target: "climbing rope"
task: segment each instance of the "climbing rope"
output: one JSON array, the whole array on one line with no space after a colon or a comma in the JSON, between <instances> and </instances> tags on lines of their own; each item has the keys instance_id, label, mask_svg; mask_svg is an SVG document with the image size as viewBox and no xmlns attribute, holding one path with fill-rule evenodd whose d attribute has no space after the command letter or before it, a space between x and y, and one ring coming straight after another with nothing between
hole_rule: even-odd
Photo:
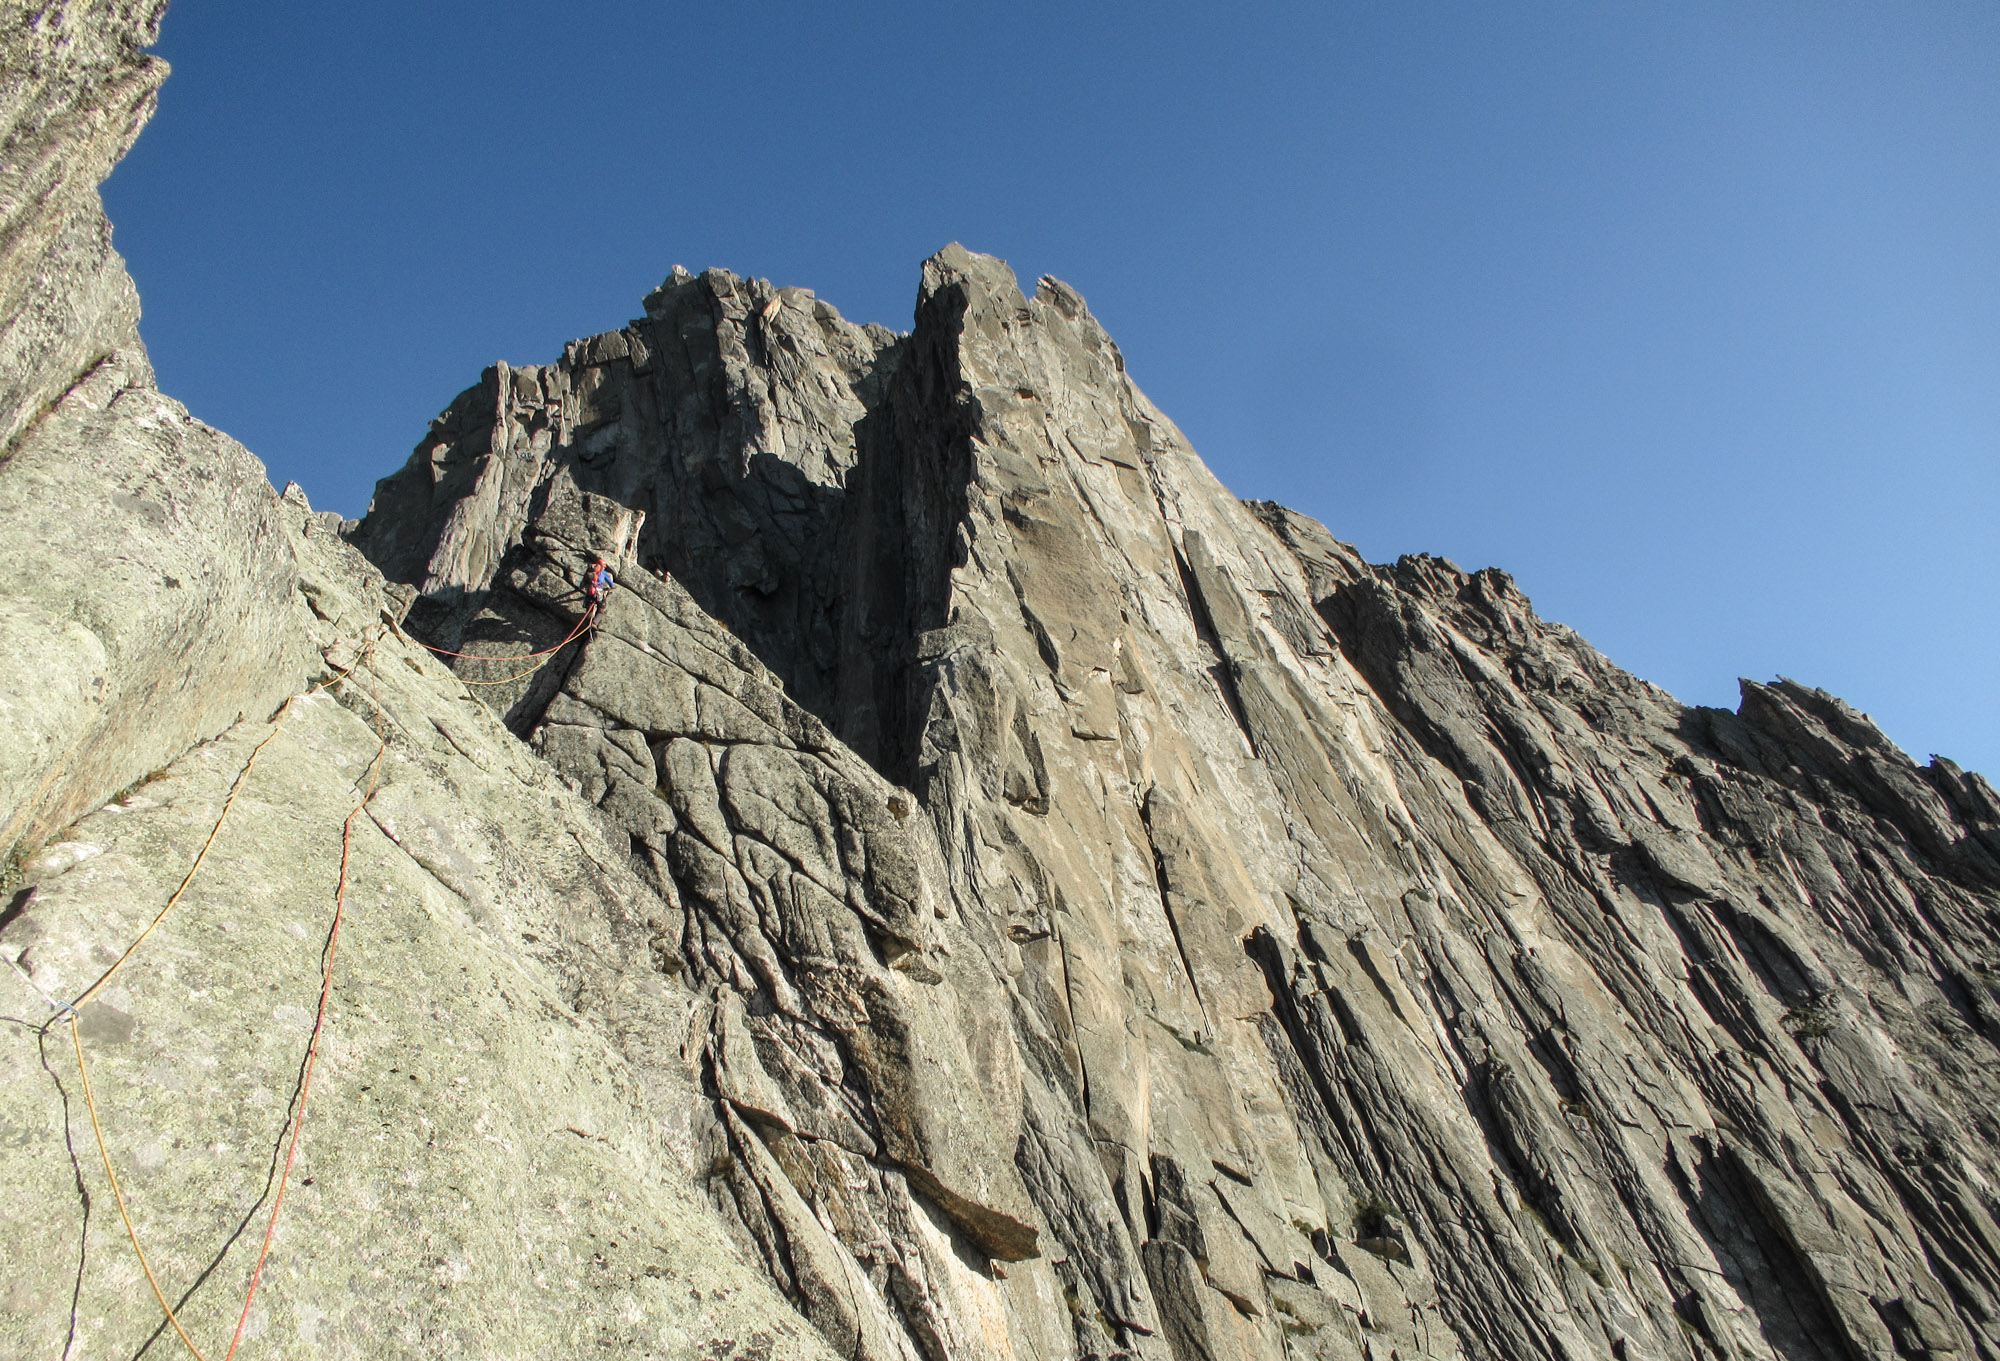
<instances>
[{"instance_id":1,"label":"climbing rope","mask_svg":"<svg viewBox=\"0 0 2000 1361\"><path fill-rule=\"evenodd\" d=\"M539 651L516 655L498 656L453 652L423 644L431 651L441 656L483 661L517 661L539 658L543 659L534 666L515 675L495 680L468 680L461 677L462 684L474 687L486 687L510 684L530 677L548 665L556 653L594 627L599 602L592 602L568 635L554 646Z\"/></svg>"},{"instance_id":2,"label":"climbing rope","mask_svg":"<svg viewBox=\"0 0 2000 1361\"><path fill-rule=\"evenodd\" d=\"M286 701L272 721L272 731L259 741L229 789L222 808L191 865L165 905L118 958L93 983L41 1027L42 1033L66 1018L92 1130L108 1182L131 1245L164 1316L195 1361L208 1361L179 1319L143 1250L112 1161L78 1028L79 1009L111 979L181 899L222 830L237 797L266 746L278 735L295 702L341 683L370 660L380 631L365 644L352 665ZM272 1206L238 1320L223 1361L232 1361L241 1343L285 1197L298 1146L330 997L332 974L348 886L353 824L375 794L388 742L378 732L378 747L368 769L366 789L343 823L341 856L332 917L322 957L318 1006L303 1065L298 1094L289 1116L286 1152ZM370 685L370 701L379 715L382 711L375 684Z\"/></svg>"},{"instance_id":3,"label":"climbing rope","mask_svg":"<svg viewBox=\"0 0 2000 1361\"><path fill-rule=\"evenodd\" d=\"M197 853L190 867L164 905L126 949L96 980L72 1001L61 1006L56 1015L41 1028L45 1031L67 1015L73 1022L76 1011L102 989L178 903L200 868L227 818L237 796L265 747L276 737L292 704L300 696L293 696L285 701L273 723L271 731L257 745L229 789L220 814Z\"/></svg>"},{"instance_id":4,"label":"climbing rope","mask_svg":"<svg viewBox=\"0 0 2000 1361\"><path fill-rule=\"evenodd\" d=\"M65 1004L40 1028L44 1033L67 1015L73 1019L76 1011L102 989L179 902L202 865L227 819L237 797L265 748L278 735L294 704L344 681L367 662L380 636L378 632L361 650L351 665L304 691L287 698L273 719L271 731L257 743L227 793L221 811L187 871L161 909L123 952L76 998Z\"/></svg>"},{"instance_id":5,"label":"climbing rope","mask_svg":"<svg viewBox=\"0 0 2000 1361\"><path fill-rule=\"evenodd\" d=\"M291 1123L285 1156L272 1207L235 1330L224 1360L230 1361L238 1348L261 1277L287 1189L303 1125L310 1088L330 998L333 964L343 918L354 819L364 812L377 787L381 762L386 750L386 740L382 740L370 765L367 789L343 822L343 840L333 915L322 960L322 977L316 1013L309 1041L297 1101Z\"/></svg>"},{"instance_id":6,"label":"climbing rope","mask_svg":"<svg viewBox=\"0 0 2000 1361\"><path fill-rule=\"evenodd\" d=\"M178 1317L143 1248L112 1159L78 1027L80 1009L105 987L184 897L219 836L262 753L277 736L296 702L342 683L369 662L381 635L378 629L350 666L286 700L230 785L219 812L190 865L163 906L118 957L92 983L40 1027L41 1034L66 1019L94 1139L124 1228L144 1275L169 1325L195 1361L208 1361ZM368 769L366 788L343 822L342 845L333 912L322 956L319 998L303 1064L298 1092L288 1120L284 1159L277 1180L273 1202L239 1316L223 1361L232 1361L241 1344L286 1195L298 1148L330 999L333 968L348 890L353 825L375 794L388 742L378 734L378 747ZM601 602L593 600L568 635L552 647L514 657L481 656L428 648L441 656L486 661L542 659L527 670L501 680L461 680L468 686L504 685L528 678L546 666L555 655L594 627ZM370 701L378 714L382 712L375 685L370 686Z\"/></svg>"},{"instance_id":7,"label":"climbing rope","mask_svg":"<svg viewBox=\"0 0 2000 1361\"><path fill-rule=\"evenodd\" d=\"M164 1293L140 1243L111 1161L89 1078L74 1011L69 1014L69 1032L94 1135L120 1216L146 1279L167 1319L191 1354L199 1361L206 1360L188 1335Z\"/></svg>"}]
</instances>

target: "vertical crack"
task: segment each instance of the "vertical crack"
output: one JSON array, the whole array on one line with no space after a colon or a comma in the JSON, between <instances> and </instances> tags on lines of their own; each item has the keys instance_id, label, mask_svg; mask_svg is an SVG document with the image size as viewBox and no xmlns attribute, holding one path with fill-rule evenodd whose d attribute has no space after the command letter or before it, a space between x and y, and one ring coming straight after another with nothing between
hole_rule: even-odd
<instances>
[{"instance_id":1,"label":"vertical crack","mask_svg":"<svg viewBox=\"0 0 2000 1361\"><path fill-rule=\"evenodd\" d=\"M1151 805L1151 795L1140 808L1142 824L1146 830L1149 850L1152 856L1157 891L1186 976L1194 993L1207 1033L1203 1040L1215 1034L1215 1023L1207 1008L1189 955L1186 948L1171 896L1170 880L1164 858L1153 835Z\"/></svg>"},{"instance_id":2,"label":"vertical crack","mask_svg":"<svg viewBox=\"0 0 2000 1361\"><path fill-rule=\"evenodd\" d=\"M1197 637L1213 660L1205 669L1214 682L1227 710L1241 731L1253 755L1261 759L1258 745L1236 684L1235 664L1223 647L1198 581L1181 549L1177 545L1174 549L1175 563Z\"/></svg>"}]
</instances>

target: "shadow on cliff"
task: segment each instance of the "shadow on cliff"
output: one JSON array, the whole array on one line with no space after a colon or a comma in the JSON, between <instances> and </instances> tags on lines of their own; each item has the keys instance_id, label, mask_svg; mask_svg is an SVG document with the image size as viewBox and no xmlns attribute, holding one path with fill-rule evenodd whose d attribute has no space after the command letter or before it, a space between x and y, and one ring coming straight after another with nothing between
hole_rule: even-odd
<instances>
[{"instance_id":1,"label":"shadow on cliff","mask_svg":"<svg viewBox=\"0 0 2000 1361\"><path fill-rule=\"evenodd\" d=\"M559 363L532 369L496 365L443 412L402 469L381 482L368 516L349 536L387 575L426 592L409 616L413 632L442 648L502 652L553 644L568 625L561 603L526 590L551 552L608 555L621 565L671 577L764 663L792 697L892 781L912 782L928 676L914 656L917 636L945 624L952 568L960 562L975 402L960 371L957 336L970 302L962 280L925 287L909 334L851 326L808 295L712 271L697 277L678 273L646 300L647 316L623 330L571 343ZM561 505L581 498L629 512L630 538L613 544ZM555 687L542 680L508 702L507 721L519 733L532 728Z\"/></svg>"}]
</instances>

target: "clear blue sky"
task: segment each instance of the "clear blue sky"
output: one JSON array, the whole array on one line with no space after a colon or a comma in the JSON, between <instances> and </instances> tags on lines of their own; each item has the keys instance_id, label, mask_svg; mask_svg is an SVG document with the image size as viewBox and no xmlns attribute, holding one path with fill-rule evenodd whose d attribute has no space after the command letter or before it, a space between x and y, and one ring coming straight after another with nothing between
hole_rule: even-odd
<instances>
[{"instance_id":1,"label":"clear blue sky","mask_svg":"<svg viewBox=\"0 0 2000 1361\"><path fill-rule=\"evenodd\" d=\"M908 326L920 259L951 239L1077 286L1126 351L1130 370L1235 492L1299 506L1377 560L1420 550L1510 570L1542 611L1688 702L1735 705L1735 677L1788 675L1842 694L1920 758L1934 750L2000 777L2000 5L1986 3L1701 0L1646 3L810 4L177 0L157 49L175 65L156 119L105 191L163 386L329 507L354 515L444 404L493 360L547 361L567 338L619 326L676 261L810 286L852 318Z\"/></svg>"}]
</instances>

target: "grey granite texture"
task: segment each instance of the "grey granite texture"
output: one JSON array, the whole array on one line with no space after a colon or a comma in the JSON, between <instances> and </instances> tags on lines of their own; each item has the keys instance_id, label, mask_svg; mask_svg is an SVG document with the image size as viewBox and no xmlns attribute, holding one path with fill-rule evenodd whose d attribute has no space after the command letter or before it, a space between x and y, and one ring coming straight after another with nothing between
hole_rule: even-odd
<instances>
[{"instance_id":1,"label":"grey granite texture","mask_svg":"<svg viewBox=\"0 0 2000 1361\"><path fill-rule=\"evenodd\" d=\"M1788 681L1747 684L1738 711L1687 708L1536 615L1505 575L1421 557L1372 566L1304 516L1229 496L1150 401L1075 290L952 245L924 263L910 331L852 325L806 290L676 269L633 321L537 366L497 365L448 406L358 524L320 513L154 387L95 187L152 107L154 4L25 6L0 21L0 852L0 1355L157 1357L179 1346L140 1269L98 1156L99 1133L153 1271L203 1355L226 1351L282 1163L337 899L344 921L299 1154L242 1356L1239 1359L2000 1358L1999 1091L2000 798L1948 760L1917 766L1838 699ZM92 1102L62 1012L170 902L173 908L76 1016ZM620 583L597 611L577 589L598 556Z\"/></svg>"},{"instance_id":2,"label":"grey granite texture","mask_svg":"<svg viewBox=\"0 0 2000 1361\"><path fill-rule=\"evenodd\" d=\"M1309 519L1229 496L1130 379L1077 293L1051 278L1025 296L1002 262L950 246L925 264L911 332L852 326L805 290L677 269L627 328L572 343L553 365L496 368L449 406L352 536L390 576L421 591L412 627L474 654L564 635L567 584L601 554L626 584L562 666L483 696L629 838L634 864L678 911L681 978L704 999L713 1199L740 1239L832 1342L853 1356L1870 1357L1996 1355L1994 907L2000 906L2000 805L1985 782L1941 760L1919 768L1839 701L1796 684L1748 685L1739 713L1686 708L1536 616L1505 575L1418 557L1372 567ZM971 1164L998 1147L1013 1167L981 1188L924 1159L957 1148ZM913 878L876 876L883 830Z\"/></svg>"},{"instance_id":3,"label":"grey granite texture","mask_svg":"<svg viewBox=\"0 0 2000 1361\"><path fill-rule=\"evenodd\" d=\"M159 5L39 4L0 15L0 554L0 1333L0 1357L166 1356L180 1350L128 1240L101 1157L75 1051L86 1055L97 1124L146 1258L194 1345L211 1358L227 1352L259 1246L312 1026L350 815L344 921L304 1132L263 1281L246 1319L240 1356L822 1358L833 1353L726 1235L690 1164L708 1107L683 1049L692 1006L662 970L653 940L671 910L629 865L624 841L397 625L412 594L385 581L294 488L280 496L252 455L157 392L133 328L137 297L110 245L95 186L143 120L164 67L143 54ZM87 988L170 902L158 926L78 1014L74 1045L61 1006Z\"/></svg>"}]
</instances>

